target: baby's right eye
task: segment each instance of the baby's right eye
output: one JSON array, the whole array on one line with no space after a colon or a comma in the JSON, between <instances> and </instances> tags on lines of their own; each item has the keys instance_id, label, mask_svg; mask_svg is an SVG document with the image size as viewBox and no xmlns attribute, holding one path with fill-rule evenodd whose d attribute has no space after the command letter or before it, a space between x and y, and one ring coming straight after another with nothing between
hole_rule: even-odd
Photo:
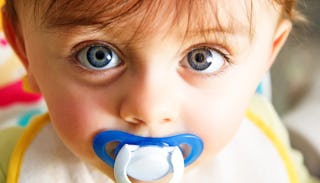
<instances>
[{"instance_id":1,"label":"baby's right eye","mask_svg":"<svg viewBox=\"0 0 320 183\"><path fill-rule=\"evenodd\" d=\"M91 45L89 46L84 48L80 50L76 56L81 65L89 69L98 70L104 70L116 67L120 65L121 61L118 56L110 47L103 45Z\"/></svg>"}]
</instances>

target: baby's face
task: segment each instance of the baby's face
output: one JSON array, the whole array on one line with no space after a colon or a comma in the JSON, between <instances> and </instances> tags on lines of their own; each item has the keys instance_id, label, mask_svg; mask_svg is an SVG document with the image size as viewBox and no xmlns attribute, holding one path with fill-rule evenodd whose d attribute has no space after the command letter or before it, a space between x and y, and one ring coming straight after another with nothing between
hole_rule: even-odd
<instances>
[{"instance_id":1,"label":"baby's face","mask_svg":"<svg viewBox=\"0 0 320 183\"><path fill-rule=\"evenodd\" d=\"M31 80L35 82L47 102L53 126L61 139L76 155L112 176L112 169L103 163L95 154L92 148L93 137L98 133L105 130L119 130L142 136L160 137L187 132L198 135L204 142L204 151L195 166L215 156L233 137L241 123L248 103L261 79L273 61L274 32L277 24L278 14L271 4L263 1L253 1L252 14L250 8L250 2L234 0L222 1L211 2L218 12L204 8L191 16L189 22L183 14L173 26L172 21L175 17L175 8L167 0L158 10L158 14L154 13L153 21L141 24L142 13L115 24L111 28L97 29L87 26L50 28L36 23L31 15L26 14L22 29L27 57L29 64L27 69ZM197 26L197 22L192 21L195 15L204 18L208 24ZM184 34L187 26L188 33Z\"/></svg>"}]
</instances>

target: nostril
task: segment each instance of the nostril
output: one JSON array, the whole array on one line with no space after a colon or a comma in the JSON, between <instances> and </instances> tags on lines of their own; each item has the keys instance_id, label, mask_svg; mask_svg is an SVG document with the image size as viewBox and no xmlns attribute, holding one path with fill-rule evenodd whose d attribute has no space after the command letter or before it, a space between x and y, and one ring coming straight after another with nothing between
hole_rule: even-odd
<instances>
[{"instance_id":1,"label":"nostril","mask_svg":"<svg viewBox=\"0 0 320 183\"><path fill-rule=\"evenodd\" d=\"M146 124L153 124L153 122L151 121L147 121L137 118L133 117L131 118L126 118L125 121L129 123L137 125ZM170 118L165 118L161 120L160 119L159 123L168 123L172 121Z\"/></svg>"},{"instance_id":2,"label":"nostril","mask_svg":"<svg viewBox=\"0 0 320 183\"><path fill-rule=\"evenodd\" d=\"M125 121L132 124L143 124L144 122L144 121L138 118L134 117L128 117L123 119L125 120Z\"/></svg>"},{"instance_id":3,"label":"nostril","mask_svg":"<svg viewBox=\"0 0 320 183\"><path fill-rule=\"evenodd\" d=\"M167 118L163 119L163 122L168 123L166 122L171 122L172 120L170 118Z\"/></svg>"},{"instance_id":4,"label":"nostril","mask_svg":"<svg viewBox=\"0 0 320 183\"><path fill-rule=\"evenodd\" d=\"M144 121L140 119L136 118L133 118L132 122L133 120L133 123L138 124L144 123Z\"/></svg>"}]
</instances>

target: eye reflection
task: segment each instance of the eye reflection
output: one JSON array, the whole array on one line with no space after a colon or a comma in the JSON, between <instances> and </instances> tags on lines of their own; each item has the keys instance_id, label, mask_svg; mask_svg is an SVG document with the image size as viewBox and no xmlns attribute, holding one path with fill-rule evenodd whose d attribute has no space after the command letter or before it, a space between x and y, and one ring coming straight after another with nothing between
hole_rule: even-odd
<instances>
[{"instance_id":1,"label":"eye reflection","mask_svg":"<svg viewBox=\"0 0 320 183\"><path fill-rule=\"evenodd\" d=\"M198 72L209 73L214 73L222 69L226 61L226 60L225 56L221 53L213 49L207 48L198 48L191 51L187 54L187 60L189 68L190 68Z\"/></svg>"},{"instance_id":2,"label":"eye reflection","mask_svg":"<svg viewBox=\"0 0 320 183\"><path fill-rule=\"evenodd\" d=\"M81 49L77 55L77 60L78 60L80 64L89 69L96 70L104 70L116 67L121 64L121 62L118 56L112 49L107 46L103 45L91 45Z\"/></svg>"}]
</instances>

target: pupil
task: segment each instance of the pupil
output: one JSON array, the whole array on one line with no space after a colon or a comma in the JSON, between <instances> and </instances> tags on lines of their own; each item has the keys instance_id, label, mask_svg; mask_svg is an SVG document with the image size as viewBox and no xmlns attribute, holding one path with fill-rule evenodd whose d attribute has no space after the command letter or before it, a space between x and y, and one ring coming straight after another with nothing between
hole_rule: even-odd
<instances>
[{"instance_id":1,"label":"pupil","mask_svg":"<svg viewBox=\"0 0 320 183\"><path fill-rule=\"evenodd\" d=\"M202 63L205 59L203 54L201 53L197 53L195 56L195 61L199 63Z\"/></svg>"},{"instance_id":2,"label":"pupil","mask_svg":"<svg viewBox=\"0 0 320 183\"><path fill-rule=\"evenodd\" d=\"M100 51L97 51L95 55L98 60L101 60L105 58L105 53L103 51L99 50Z\"/></svg>"}]
</instances>

